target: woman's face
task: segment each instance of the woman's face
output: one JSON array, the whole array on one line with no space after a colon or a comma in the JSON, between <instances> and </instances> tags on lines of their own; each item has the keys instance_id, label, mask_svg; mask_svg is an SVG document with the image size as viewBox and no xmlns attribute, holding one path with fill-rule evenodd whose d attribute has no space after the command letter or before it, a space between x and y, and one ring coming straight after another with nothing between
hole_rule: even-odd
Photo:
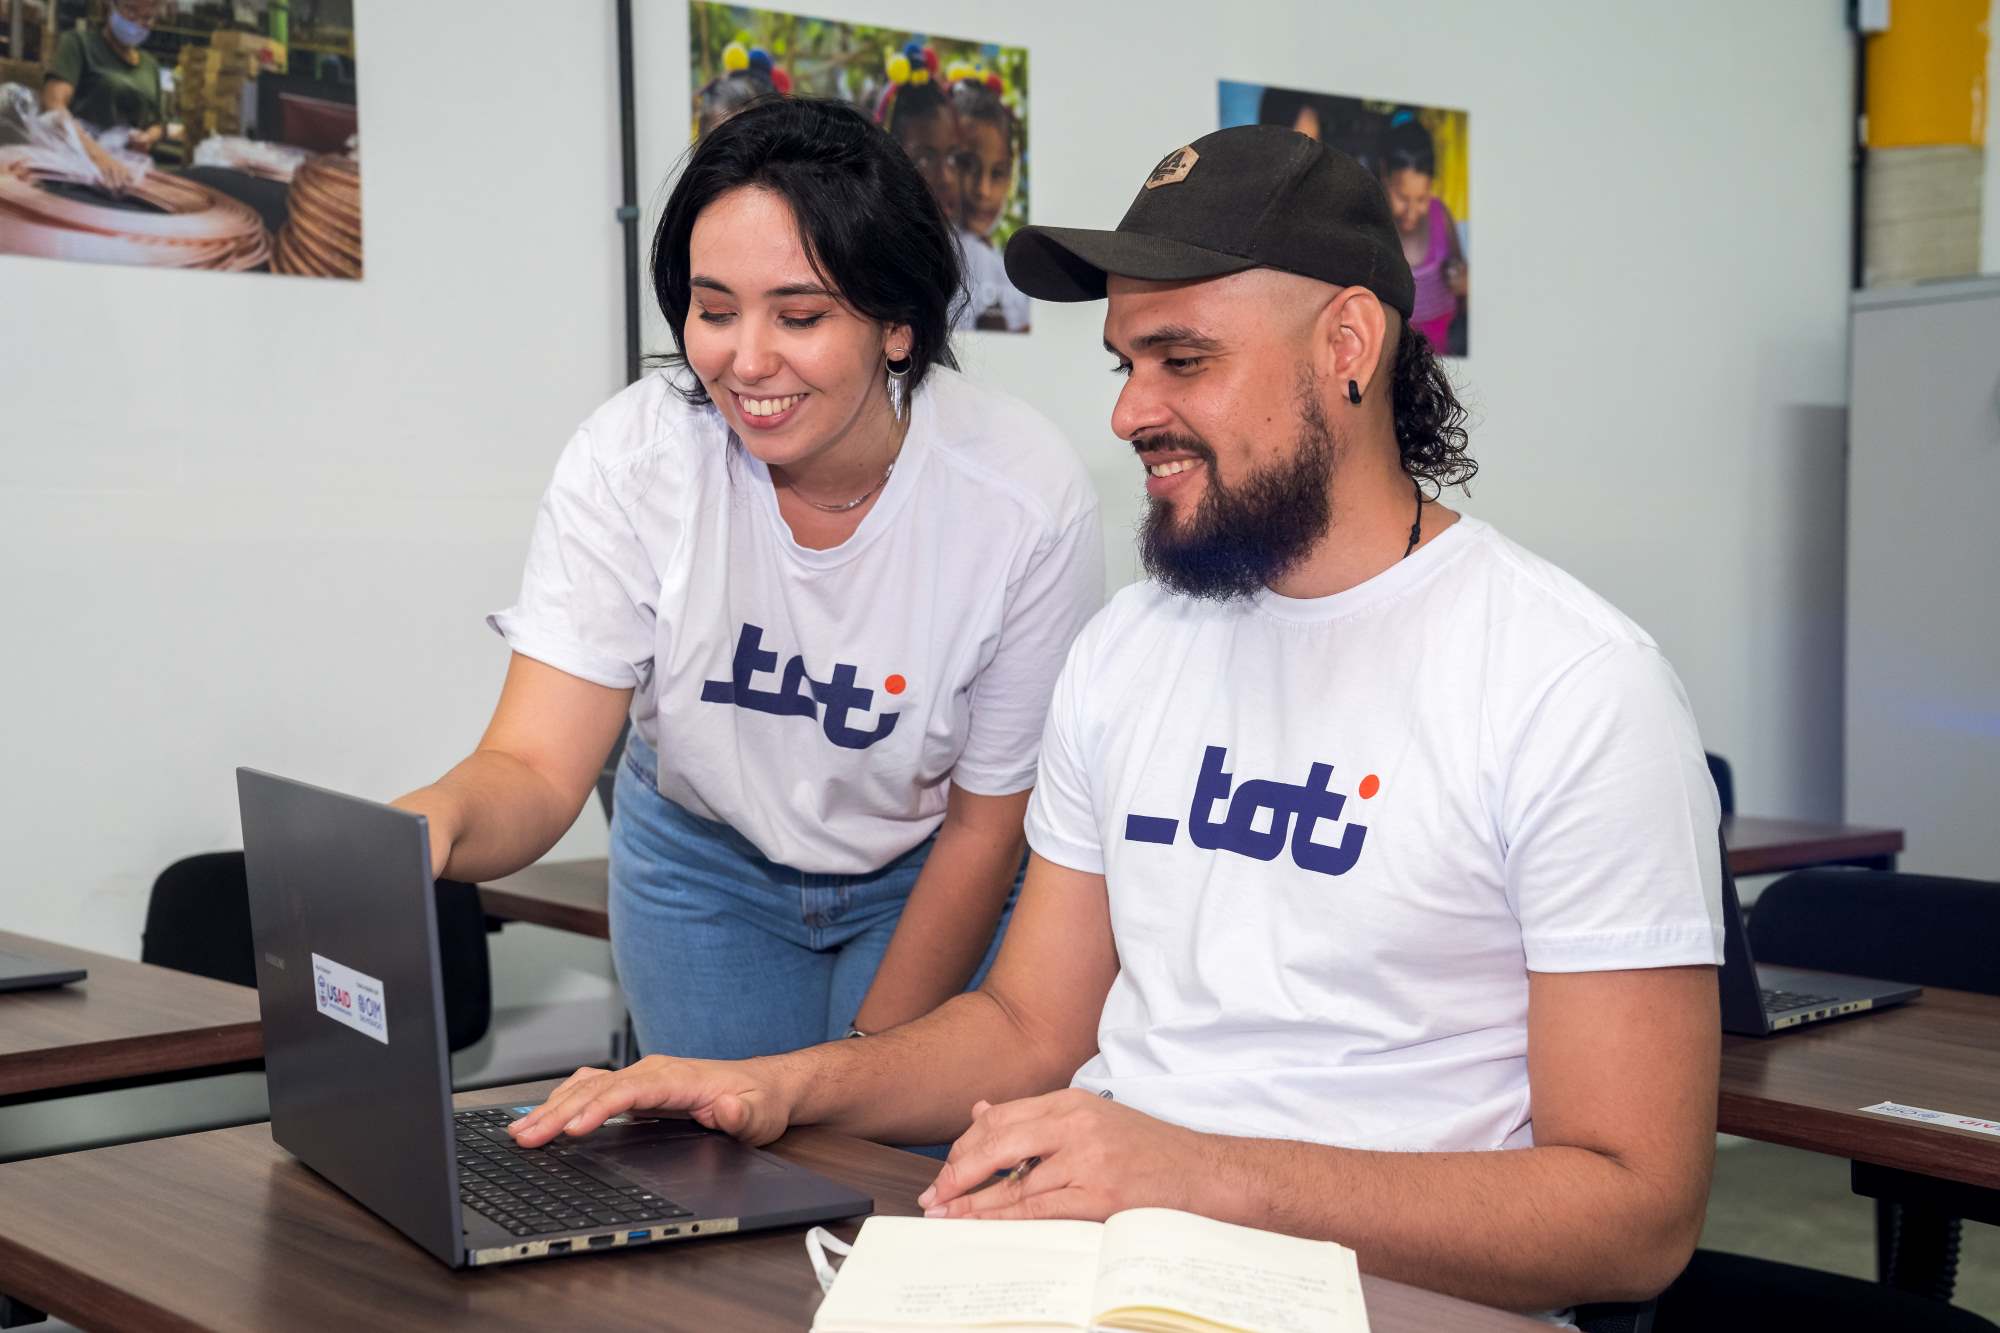
<instances>
[{"instance_id":1,"label":"woman's face","mask_svg":"<svg viewBox=\"0 0 2000 1333\"><path fill-rule=\"evenodd\" d=\"M998 224L1012 190L1014 179L1014 158L1004 127L990 121L963 119L959 142L959 167L961 172L964 225L982 237L990 234Z\"/></svg>"},{"instance_id":2,"label":"woman's face","mask_svg":"<svg viewBox=\"0 0 2000 1333\"><path fill-rule=\"evenodd\" d=\"M1412 169L1401 169L1391 173L1385 181L1385 188L1398 229L1405 236L1413 235L1428 222L1431 197L1432 176Z\"/></svg>"},{"instance_id":3,"label":"woman's face","mask_svg":"<svg viewBox=\"0 0 2000 1333\"><path fill-rule=\"evenodd\" d=\"M889 413L883 377L886 348L906 353L910 339L908 327L887 328L848 309L812 268L787 201L766 189L745 186L721 195L698 215L690 239L691 291L684 332L688 362L746 448L767 465L785 467L815 455Z\"/></svg>"},{"instance_id":4,"label":"woman's face","mask_svg":"<svg viewBox=\"0 0 2000 1333\"><path fill-rule=\"evenodd\" d=\"M953 167L953 159L956 148L956 136L951 117L940 111L931 115L895 120L896 137L926 182L948 220L956 220L960 212L959 181Z\"/></svg>"}]
</instances>

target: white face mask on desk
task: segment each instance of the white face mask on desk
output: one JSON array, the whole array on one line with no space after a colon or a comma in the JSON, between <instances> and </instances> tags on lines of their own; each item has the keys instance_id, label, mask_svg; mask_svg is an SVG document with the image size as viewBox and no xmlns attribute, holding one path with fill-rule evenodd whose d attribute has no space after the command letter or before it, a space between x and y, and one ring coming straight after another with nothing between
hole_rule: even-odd
<instances>
[{"instance_id":1,"label":"white face mask on desk","mask_svg":"<svg viewBox=\"0 0 2000 1333\"><path fill-rule=\"evenodd\" d=\"M839 1239L825 1228L816 1226L809 1230L804 1240L807 1252L823 1291L830 1291L838 1272L826 1255L828 1251L844 1257L852 1252L852 1247Z\"/></svg>"}]
</instances>

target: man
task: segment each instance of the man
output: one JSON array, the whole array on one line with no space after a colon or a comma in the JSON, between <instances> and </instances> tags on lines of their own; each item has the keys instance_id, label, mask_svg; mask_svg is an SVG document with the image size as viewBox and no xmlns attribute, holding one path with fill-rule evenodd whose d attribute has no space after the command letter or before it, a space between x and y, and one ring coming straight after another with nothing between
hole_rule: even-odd
<instances>
[{"instance_id":1,"label":"man","mask_svg":"<svg viewBox=\"0 0 2000 1333\"><path fill-rule=\"evenodd\" d=\"M1104 342L1127 377L1112 422L1147 470L1146 583L1122 591L1078 638L1051 707L1027 829L1034 854L1011 931L985 988L888 1033L738 1065L646 1060L618 1074L581 1070L514 1130L530 1146L635 1106L679 1110L755 1143L808 1121L895 1142L958 1141L922 1203L933 1216L1094 1217L1151 1204L1349 1244L1372 1271L1500 1306L1539 1311L1654 1294L1680 1271L1700 1228L1711 1164L1718 1053L1719 874L1716 801L1683 692L1650 638L1568 576L1424 494L1470 475L1458 403L1424 340L1406 331L1413 284L1380 186L1350 159L1286 129L1246 126L1207 136L1158 164L1116 232L1028 227L1007 251L1016 285L1046 300L1109 299Z\"/></svg>"}]
</instances>

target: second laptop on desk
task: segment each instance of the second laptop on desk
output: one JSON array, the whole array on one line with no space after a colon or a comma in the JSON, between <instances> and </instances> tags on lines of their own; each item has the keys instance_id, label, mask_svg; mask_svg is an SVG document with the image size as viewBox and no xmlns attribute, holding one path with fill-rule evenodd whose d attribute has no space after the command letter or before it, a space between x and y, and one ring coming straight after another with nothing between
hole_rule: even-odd
<instances>
[{"instance_id":1,"label":"second laptop on desk","mask_svg":"<svg viewBox=\"0 0 2000 1333\"><path fill-rule=\"evenodd\" d=\"M1722 869L1722 903L1725 931L1725 961L1719 978L1722 1030L1737 1035L1764 1036L1798 1026L1902 1003L1921 995L1920 987L1795 968L1758 964L1752 957L1743 916L1725 851Z\"/></svg>"},{"instance_id":2,"label":"second laptop on desk","mask_svg":"<svg viewBox=\"0 0 2000 1333\"><path fill-rule=\"evenodd\" d=\"M86 969L0 949L0 992L44 988L68 984L83 980L87 975Z\"/></svg>"},{"instance_id":3,"label":"second laptop on desk","mask_svg":"<svg viewBox=\"0 0 2000 1333\"><path fill-rule=\"evenodd\" d=\"M428 834L421 816L247 769L238 770L273 1137L285 1149L448 1265L474 1266L838 1218L872 1211L871 1198L686 1121L633 1118L570 1144L529 1151L516 1146L504 1127L523 1107L452 1112Z\"/></svg>"}]
</instances>

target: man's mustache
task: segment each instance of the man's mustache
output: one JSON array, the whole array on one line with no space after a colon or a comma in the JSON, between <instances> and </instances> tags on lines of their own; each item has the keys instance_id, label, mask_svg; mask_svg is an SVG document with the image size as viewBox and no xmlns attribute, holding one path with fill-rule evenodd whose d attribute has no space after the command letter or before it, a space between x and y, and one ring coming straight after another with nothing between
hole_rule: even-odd
<instances>
[{"instance_id":1,"label":"man's mustache","mask_svg":"<svg viewBox=\"0 0 2000 1333\"><path fill-rule=\"evenodd\" d=\"M1214 451L1202 441L1193 436L1170 434L1150 434L1131 442L1134 452L1140 454L1151 452L1179 452L1193 454L1203 461L1212 464L1215 458Z\"/></svg>"}]
</instances>

